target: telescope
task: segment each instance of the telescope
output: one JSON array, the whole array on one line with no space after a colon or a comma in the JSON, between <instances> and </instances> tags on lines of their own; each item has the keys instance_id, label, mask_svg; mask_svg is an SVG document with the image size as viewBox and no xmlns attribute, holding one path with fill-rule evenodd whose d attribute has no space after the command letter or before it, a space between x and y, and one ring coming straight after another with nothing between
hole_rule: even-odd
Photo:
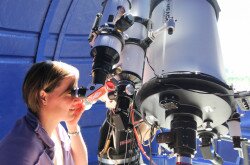
<instances>
[{"instance_id":1,"label":"telescope","mask_svg":"<svg viewBox=\"0 0 250 165\"><path fill-rule=\"evenodd\" d=\"M223 159L216 151L215 141L219 139L230 139L234 149L242 153L246 149L242 149L243 144L248 144L246 139L242 138L240 127L240 116L236 107L240 106L244 111L249 111L249 92L234 92L233 87L226 83L217 25L219 17L220 8L216 0L142 0L105 0L101 2L102 10L97 14L89 36L89 41L92 48L90 53L93 58L92 73L92 82L94 86L100 85L106 90L100 100L104 102L109 110L100 131L100 138L98 150L98 159L100 164L140 164L142 154L154 165L152 158L145 152L142 145L146 139L151 145L154 135L158 144L165 144L166 148L176 159L176 164L191 164L197 150L196 140L200 138L200 146L203 158L210 161L214 164L223 164ZM247 154L243 154L245 162L248 162ZM156 129L161 131L156 135Z\"/></svg>"}]
</instances>

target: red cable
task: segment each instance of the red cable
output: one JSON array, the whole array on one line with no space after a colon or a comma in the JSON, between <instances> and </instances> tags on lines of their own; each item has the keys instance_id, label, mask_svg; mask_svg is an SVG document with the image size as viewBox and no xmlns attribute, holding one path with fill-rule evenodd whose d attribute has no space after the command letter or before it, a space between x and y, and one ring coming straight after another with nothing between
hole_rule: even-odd
<instances>
[{"instance_id":1,"label":"red cable","mask_svg":"<svg viewBox=\"0 0 250 165\"><path fill-rule=\"evenodd\" d=\"M139 137L137 131L135 127L134 116L134 111L131 107L131 111L130 115L131 113L131 118L134 132L138 145L142 153L148 160L152 162L152 164L156 165L156 163L152 160L150 160L150 159L146 153L141 143L140 142Z\"/></svg>"}]
</instances>

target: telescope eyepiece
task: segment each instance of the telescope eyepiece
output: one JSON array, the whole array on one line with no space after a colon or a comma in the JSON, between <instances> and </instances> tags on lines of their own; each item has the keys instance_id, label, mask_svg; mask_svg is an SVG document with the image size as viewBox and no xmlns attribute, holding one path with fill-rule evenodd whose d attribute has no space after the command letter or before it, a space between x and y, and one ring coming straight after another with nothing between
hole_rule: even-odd
<instances>
[{"instance_id":1,"label":"telescope eyepiece","mask_svg":"<svg viewBox=\"0 0 250 165\"><path fill-rule=\"evenodd\" d=\"M76 97L86 97L87 88L83 87L79 87L81 88L75 88L71 90L71 96Z\"/></svg>"}]
</instances>

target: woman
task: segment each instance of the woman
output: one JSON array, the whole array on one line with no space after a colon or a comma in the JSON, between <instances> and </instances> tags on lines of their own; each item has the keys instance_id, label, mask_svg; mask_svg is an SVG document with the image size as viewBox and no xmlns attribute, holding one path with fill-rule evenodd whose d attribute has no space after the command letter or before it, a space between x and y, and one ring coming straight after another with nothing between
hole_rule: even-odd
<instances>
[{"instance_id":1,"label":"woman","mask_svg":"<svg viewBox=\"0 0 250 165\"><path fill-rule=\"evenodd\" d=\"M71 90L78 86L79 72L75 67L62 62L50 61L37 63L32 66L26 76L23 85L23 97L28 109L27 115L16 122L16 124L12 130L0 143L0 165L34 165L32 164L46 165L54 164L63 165L83 165L88 164L86 146L82 138L78 122L84 110L84 105L82 99L71 96ZM60 123L63 121L66 123L68 134Z\"/></svg>"}]
</instances>

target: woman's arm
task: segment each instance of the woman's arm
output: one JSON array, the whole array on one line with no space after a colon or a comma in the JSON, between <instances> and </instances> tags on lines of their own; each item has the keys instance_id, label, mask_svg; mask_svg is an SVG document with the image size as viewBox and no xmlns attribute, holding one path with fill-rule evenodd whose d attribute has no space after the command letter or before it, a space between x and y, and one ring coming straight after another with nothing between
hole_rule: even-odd
<instances>
[{"instance_id":1,"label":"woman's arm","mask_svg":"<svg viewBox=\"0 0 250 165\"><path fill-rule=\"evenodd\" d=\"M70 121L66 122L67 127L69 136L70 136L71 142L72 155L74 160L75 165L87 165L88 163L88 159L87 148L85 143L81 134L80 127L78 126L78 122L80 119L84 110L84 105L82 102L78 109L76 109L74 115L74 119Z\"/></svg>"},{"instance_id":2,"label":"woman's arm","mask_svg":"<svg viewBox=\"0 0 250 165\"><path fill-rule=\"evenodd\" d=\"M68 129L68 133L70 137L71 141L71 146L72 154L75 164L76 165L87 165L88 163L88 159L87 148L82 136L81 133L80 129L78 125L74 126L68 126L67 124Z\"/></svg>"}]
</instances>

